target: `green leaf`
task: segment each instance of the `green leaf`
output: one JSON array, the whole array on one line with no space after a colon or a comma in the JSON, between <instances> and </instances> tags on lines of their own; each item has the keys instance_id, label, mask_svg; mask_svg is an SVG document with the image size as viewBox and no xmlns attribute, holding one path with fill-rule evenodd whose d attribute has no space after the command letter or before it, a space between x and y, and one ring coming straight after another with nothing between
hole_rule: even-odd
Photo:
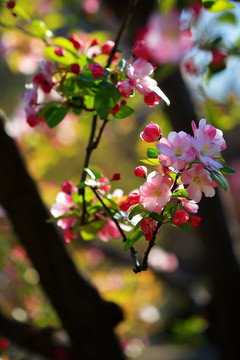
<instances>
[{"instance_id":1,"label":"green leaf","mask_svg":"<svg viewBox=\"0 0 240 360\"><path fill-rule=\"evenodd\" d=\"M134 109L131 108L131 107L124 105L123 104L118 112L119 113L113 114L111 114L114 118L118 119L122 119L128 117L134 113Z\"/></svg>"},{"instance_id":2,"label":"green leaf","mask_svg":"<svg viewBox=\"0 0 240 360\"><path fill-rule=\"evenodd\" d=\"M77 184L77 188L80 189L84 188L85 187L86 187L85 181L83 182L79 182L81 183Z\"/></svg>"},{"instance_id":3,"label":"green leaf","mask_svg":"<svg viewBox=\"0 0 240 360\"><path fill-rule=\"evenodd\" d=\"M191 231L191 227L189 223L187 221L185 224L181 225L177 225L177 227L183 230L188 233Z\"/></svg>"},{"instance_id":4,"label":"green leaf","mask_svg":"<svg viewBox=\"0 0 240 360\"><path fill-rule=\"evenodd\" d=\"M218 19L219 23L220 22L226 23L234 25L237 24L237 20L235 15L232 13L225 13L221 15Z\"/></svg>"},{"instance_id":5,"label":"green leaf","mask_svg":"<svg viewBox=\"0 0 240 360\"><path fill-rule=\"evenodd\" d=\"M47 124L50 128L54 128L57 125L64 119L67 114L68 110L66 107L64 107L58 106L60 107L55 106L53 107L52 107L46 112L45 116L45 120Z\"/></svg>"},{"instance_id":6,"label":"green leaf","mask_svg":"<svg viewBox=\"0 0 240 360\"><path fill-rule=\"evenodd\" d=\"M72 196L72 198L75 204L76 204L80 207L82 206L82 202L83 202L81 194L80 196L77 190ZM85 184L84 185L85 187Z\"/></svg>"},{"instance_id":7,"label":"green leaf","mask_svg":"<svg viewBox=\"0 0 240 360\"><path fill-rule=\"evenodd\" d=\"M143 219L142 219L135 225L134 230L134 232L141 226L142 222Z\"/></svg>"},{"instance_id":8,"label":"green leaf","mask_svg":"<svg viewBox=\"0 0 240 360\"><path fill-rule=\"evenodd\" d=\"M147 154L148 158L153 159L157 159L159 155L159 152L156 147L152 147L147 149Z\"/></svg>"},{"instance_id":9,"label":"green leaf","mask_svg":"<svg viewBox=\"0 0 240 360\"><path fill-rule=\"evenodd\" d=\"M114 210L115 208L118 212L120 209L120 208L118 204L112 199L105 197L104 202L105 200L106 206L108 202L109 204L109 205L114 207Z\"/></svg>"},{"instance_id":10,"label":"green leaf","mask_svg":"<svg viewBox=\"0 0 240 360\"><path fill-rule=\"evenodd\" d=\"M92 178L90 179L96 180L101 178L102 176L102 174L96 170L92 170L88 168L84 168L84 171Z\"/></svg>"},{"instance_id":11,"label":"green leaf","mask_svg":"<svg viewBox=\"0 0 240 360\"><path fill-rule=\"evenodd\" d=\"M123 72L127 65L127 63L125 59L123 59L119 62L118 67L118 71Z\"/></svg>"},{"instance_id":12,"label":"green leaf","mask_svg":"<svg viewBox=\"0 0 240 360\"><path fill-rule=\"evenodd\" d=\"M114 107L120 98L120 94L118 90L115 86L110 86L112 87L104 87L99 90L96 95L95 98L94 104L97 112L101 119L106 119L108 116L109 111Z\"/></svg>"},{"instance_id":13,"label":"green leaf","mask_svg":"<svg viewBox=\"0 0 240 360\"><path fill-rule=\"evenodd\" d=\"M85 96L84 97L84 101L83 99L84 105L87 107L85 108L92 109L94 106L94 97L92 96L87 95Z\"/></svg>"},{"instance_id":14,"label":"green leaf","mask_svg":"<svg viewBox=\"0 0 240 360\"><path fill-rule=\"evenodd\" d=\"M32 21L28 28L28 30L34 34L35 35L39 37L44 40L45 40L46 37L50 37L53 35L51 31L50 31L45 23L41 20L38 20L36 19Z\"/></svg>"},{"instance_id":15,"label":"green leaf","mask_svg":"<svg viewBox=\"0 0 240 360\"><path fill-rule=\"evenodd\" d=\"M63 64L68 66L76 62L76 57L68 51L66 50L64 50L64 56L59 56L55 54L55 46L47 46L44 51L46 56L52 61L55 62Z\"/></svg>"},{"instance_id":16,"label":"green leaf","mask_svg":"<svg viewBox=\"0 0 240 360\"><path fill-rule=\"evenodd\" d=\"M220 169L221 173L226 174L230 174L228 175L232 174L237 173L235 172L237 171L232 168L225 165Z\"/></svg>"},{"instance_id":17,"label":"green leaf","mask_svg":"<svg viewBox=\"0 0 240 360\"><path fill-rule=\"evenodd\" d=\"M142 231L137 231L133 233L130 236L127 240L124 246L124 250L126 251L138 240L143 236L146 234Z\"/></svg>"},{"instance_id":18,"label":"green leaf","mask_svg":"<svg viewBox=\"0 0 240 360\"><path fill-rule=\"evenodd\" d=\"M163 218L160 214L153 212L152 211L149 215L149 217L157 221L160 221L161 222Z\"/></svg>"},{"instance_id":19,"label":"green leaf","mask_svg":"<svg viewBox=\"0 0 240 360\"><path fill-rule=\"evenodd\" d=\"M159 166L160 164L158 160L159 159L141 159L140 161L145 164L150 165L157 165Z\"/></svg>"},{"instance_id":20,"label":"green leaf","mask_svg":"<svg viewBox=\"0 0 240 360\"><path fill-rule=\"evenodd\" d=\"M88 67L93 61L94 60L90 59L85 55L79 55L76 61L80 66L83 69Z\"/></svg>"},{"instance_id":21,"label":"green leaf","mask_svg":"<svg viewBox=\"0 0 240 360\"><path fill-rule=\"evenodd\" d=\"M106 221L104 220L97 220L88 225L84 225L81 229L81 235L84 240L90 240L95 237L102 228L106 223Z\"/></svg>"},{"instance_id":22,"label":"green leaf","mask_svg":"<svg viewBox=\"0 0 240 360\"><path fill-rule=\"evenodd\" d=\"M179 190L174 192L172 195L173 198L181 197L185 198L189 200L191 200L188 195L186 190L185 189L181 189Z\"/></svg>"},{"instance_id":23,"label":"green leaf","mask_svg":"<svg viewBox=\"0 0 240 360\"><path fill-rule=\"evenodd\" d=\"M92 118L95 114L96 116L96 111L92 111L94 112L90 112L85 115L79 119L81 120L79 121L83 121L89 118Z\"/></svg>"},{"instance_id":24,"label":"green leaf","mask_svg":"<svg viewBox=\"0 0 240 360\"><path fill-rule=\"evenodd\" d=\"M27 21L31 20L30 16L27 13L24 9L17 4L14 7L14 13L15 13L19 16L23 18L23 19Z\"/></svg>"},{"instance_id":25,"label":"green leaf","mask_svg":"<svg viewBox=\"0 0 240 360\"><path fill-rule=\"evenodd\" d=\"M59 104L61 102L55 101L51 101L43 107L38 114L37 117L40 118L45 115L48 110L52 107L54 107L54 106Z\"/></svg>"},{"instance_id":26,"label":"green leaf","mask_svg":"<svg viewBox=\"0 0 240 360\"><path fill-rule=\"evenodd\" d=\"M227 0L202 0L203 5L208 11L213 12L219 12L231 9L235 7L232 3Z\"/></svg>"},{"instance_id":27,"label":"green leaf","mask_svg":"<svg viewBox=\"0 0 240 360\"><path fill-rule=\"evenodd\" d=\"M134 216L139 214L143 209L141 204L136 205L134 208L133 207L129 215L129 221L130 219L131 221Z\"/></svg>"},{"instance_id":28,"label":"green leaf","mask_svg":"<svg viewBox=\"0 0 240 360\"><path fill-rule=\"evenodd\" d=\"M78 52L74 47L73 43L69 40L63 37L56 37L53 42L54 42L55 45L63 48L75 54L76 56L78 53Z\"/></svg>"},{"instance_id":29,"label":"green leaf","mask_svg":"<svg viewBox=\"0 0 240 360\"><path fill-rule=\"evenodd\" d=\"M226 191L228 188L228 183L223 174L219 171L211 171L210 173L212 178Z\"/></svg>"}]
</instances>

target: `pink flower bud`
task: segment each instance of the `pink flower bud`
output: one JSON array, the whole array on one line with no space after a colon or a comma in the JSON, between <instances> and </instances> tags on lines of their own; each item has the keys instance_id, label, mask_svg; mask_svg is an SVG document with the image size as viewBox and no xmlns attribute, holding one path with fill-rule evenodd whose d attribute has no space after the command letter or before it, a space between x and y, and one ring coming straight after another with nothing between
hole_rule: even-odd
<instances>
[{"instance_id":1,"label":"pink flower bud","mask_svg":"<svg viewBox=\"0 0 240 360\"><path fill-rule=\"evenodd\" d=\"M180 226L178 225L182 225L186 223L189 219L189 215L186 211L182 210L178 210L178 212L177 210L173 217L173 222L174 224Z\"/></svg>"},{"instance_id":2,"label":"pink flower bud","mask_svg":"<svg viewBox=\"0 0 240 360\"><path fill-rule=\"evenodd\" d=\"M152 239L152 234L145 234L145 240L147 241L151 241Z\"/></svg>"},{"instance_id":3,"label":"pink flower bud","mask_svg":"<svg viewBox=\"0 0 240 360\"><path fill-rule=\"evenodd\" d=\"M145 128L143 132L141 132L140 137L143 141L148 142L154 142L160 139L162 134L162 132L160 126L154 122L151 122L151 124L148 124Z\"/></svg>"},{"instance_id":4,"label":"pink flower bud","mask_svg":"<svg viewBox=\"0 0 240 360\"><path fill-rule=\"evenodd\" d=\"M139 204L140 199L140 195L138 193L134 192L130 194L129 195L127 200L130 206L134 205Z\"/></svg>"},{"instance_id":5,"label":"pink flower bud","mask_svg":"<svg viewBox=\"0 0 240 360\"><path fill-rule=\"evenodd\" d=\"M110 114L114 114L118 113L121 107L120 103L117 103L109 112Z\"/></svg>"},{"instance_id":6,"label":"pink flower bud","mask_svg":"<svg viewBox=\"0 0 240 360\"><path fill-rule=\"evenodd\" d=\"M133 54L138 57L141 57L147 60L149 60L149 54L148 50L146 46L146 42L143 40L136 40L133 46Z\"/></svg>"},{"instance_id":7,"label":"pink flower bud","mask_svg":"<svg viewBox=\"0 0 240 360\"><path fill-rule=\"evenodd\" d=\"M135 176L145 178L147 178L147 168L144 166L139 166L137 167L136 167L134 171L135 175Z\"/></svg>"},{"instance_id":8,"label":"pink flower bud","mask_svg":"<svg viewBox=\"0 0 240 360\"><path fill-rule=\"evenodd\" d=\"M121 179L121 177L120 173L116 173L114 174L113 175L111 181L117 181Z\"/></svg>"},{"instance_id":9,"label":"pink flower bud","mask_svg":"<svg viewBox=\"0 0 240 360\"><path fill-rule=\"evenodd\" d=\"M151 93L145 96L144 97L144 102L150 107L154 107L154 106L159 104L161 99L159 95L158 96L155 92L151 92Z\"/></svg>"},{"instance_id":10,"label":"pink flower bud","mask_svg":"<svg viewBox=\"0 0 240 360\"><path fill-rule=\"evenodd\" d=\"M127 81L121 82L119 80L117 84L120 95L127 98L129 97L129 95L133 93L134 87L130 82Z\"/></svg>"},{"instance_id":11,"label":"pink flower bud","mask_svg":"<svg viewBox=\"0 0 240 360\"><path fill-rule=\"evenodd\" d=\"M104 184L108 184L104 186L103 186L98 187L106 193L111 189L111 185L109 183L109 179L107 177L103 177L97 180L98 182Z\"/></svg>"},{"instance_id":12,"label":"pink flower bud","mask_svg":"<svg viewBox=\"0 0 240 360\"><path fill-rule=\"evenodd\" d=\"M99 40L97 39L93 39L90 44L90 47L94 46L99 45Z\"/></svg>"},{"instance_id":13,"label":"pink flower bud","mask_svg":"<svg viewBox=\"0 0 240 360\"><path fill-rule=\"evenodd\" d=\"M128 211L128 210L130 206L128 202L129 201L125 201L123 202L118 206L120 206L120 210L125 212Z\"/></svg>"},{"instance_id":14,"label":"pink flower bud","mask_svg":"<svg viewBox=\"0 0 240 360\"><path fill-rule=\"evenodd\" d=\"M152 234L153 230L154 231L156 227L154 220L150 218L148 219L144 218L142 221L141 225L141 229L144 233L148 234Z\"/></svg>"},{"instance_id":15,"label":"pink flower bud","mask_svg":"<svg viewBox=\"0 0 240 360\"><path fill-rule=\"evenodd\" d=\"M112 50L115 45L115 43L113 41L109 40L107 40L101 47L102 53L107 55L111 55L110 54Z\"/></svg>"},{"instance_id":16,"label":"pink flower bud","mask_svg":"<svg viewBox=\"0 0 240 360\"><path fill-rule=\"evenodd\" d=\"M76 189L71 181L67 180L62 184L61 191L69 195L73 195L73 194L76 190Z\"/></svg>"},{"instance_id":17,"label":"pink flower bud","mask_svg":"<svg viewBox=\"0 0 240 360\"><path fill-rule=\"evenodd\" d=\"M95 78L99 78L103 75L104 71L103 67L99 64L97 63L94 63L90 64L88 68L92 73L92 77Z\"/></svg>"},{"instance_id":18,"label":"pink flower bud","mask_svg":"<svg viewBox=\"0 0 240 360\"><path fill-rule=\"evenodd\" d=\"M201 218L197 216L194 216L190 218L189 223L191 226L196 227L198 226L201 220Z\"/></svg>"},{"instance_id":19,"label":"pink flower bud","mask_svg":"<svg viewBox=\"0 0 240 360\"><path fill-rule=\"evenodd\" d=\"M74 74L79 74L80 70L80 67L78 63L73 63L75 64L72 64L70 68L71 72L76 73Z\"/></svg>"},{"instance_id":20,"label":"pink flower bud","mask_svg":"<svg viewBox=\"0 0 240 360\"><path fill-rule=\"evenodd\" d=\"M11 10L15 7L16 4L15 1L8 1L7 4L7 8Z\"/></svg>"},{"instance_id":21,"label":"pink flower bud","mask_svg":"<svg viewBox=\"0 0 240 360\"><path fill-rule=\"evenodd\" d=\"M70 34L69 37L69 39L72 43L73 44L75 49L78 50L84 47L84 42L77 37L78 36L74 34Z\"/></svg>"},{"instance_id":22,"label":"pink flower bud","mask_svg":"<svg viewBox=\"0 0 240 360\"><path fill-rule=\"evenodd\" d=\"M43 73L39 73L35 75L33 79L33 82L37 85L42 85L45 81L45 75Z\"/></svg>"},{"instance_id":23,"label":"pink flower bud","mask_svg":"<svg viewBox=\"0 0 240 360\"><path fill-rule=\"evenodd\" d=\"M54 52L55 52L56 55L60 57L64 56L63 55L63 50L65 50L61 47L56 47Z\"/></svg>"}]
</instances>

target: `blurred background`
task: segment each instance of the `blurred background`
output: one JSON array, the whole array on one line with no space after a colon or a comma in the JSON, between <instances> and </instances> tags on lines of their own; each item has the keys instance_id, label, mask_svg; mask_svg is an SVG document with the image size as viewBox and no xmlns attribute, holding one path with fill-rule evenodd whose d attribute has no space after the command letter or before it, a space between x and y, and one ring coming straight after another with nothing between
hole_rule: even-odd
<instances>
[{"instance_id":1,"label":"blurred background","mask_svg":"<svg viewBox=\"0 0 240 360\"><path fill-rule=\"evenodd\" d=\"M207 268L206 249L199 230L193 229L190 234L165 226L158 237L157 246L152 252L150 260L151 270L135 275L129 253L124 252L121 241L115 239L105 243L97 239L86 241L78 238L66 246L78 268L86 273L105 299L116 302L124 309L125 319L116 329L126 356L130 359L149 360L222 360L221 346L215 331L216 324L213 319L213 289ZM236 169L237 173L228 179L231 186L228 191L219 190L235 255L239 257L240 177L239 131L240 121L240 23L240 6L236 1L223 12L208 12L199 1L184 2L178 20L172 14L178 3L161 1L155 4L160 24L158 30L161 35L158 51L154 59L158 66L157 79L166 86L177 71L185 83L188 100L198 119L205 118L214 126L222 130L228 146L223 155L228 165ZM15 25L21 27L24 18L15 17L2 5L0 17L0 59L1 63L0 82L0 107L7 115L6 130L14 138L26 162L30 173L36 182L46 204L50 209L63 182L68 178L75 184L79 183L83 159L82 153L89 135L90 122L70 113L56 129L49 129L44 123L33 129L26 122L21 95L39 67L39 62L44 56L44 41L16 29ZM60 321L41 288L38 274L13 231L3 209L0 211L0 306L5 314L19 321L26 321L40 327L61 327ZM106 129L98 150L93 155L90 166L111 179L112 173L121 173L121 179L111 191L119 187L127 194L142 184L139 178L134 177L134 168L142 163L138 160L145 157L147 146L138 136L149 122L154 121L160 125L165 136L175 128L169 112L162 103L152 110L137 95L127 103L136 109L135 114L125 119L112 121ZM122 19L116 18L117 6L113 1L87 0L76 1L52 0L35 1L19 0L18 4L36 21L34 29L40 31L51 30L55 35L67 37L72 33L90 41L96 38L102 43L108 39L114 40ZM131 55L131 46L142 29L138 27L140 15L134 15L119 47L127 60ZM1 359L34 359L38 357L22 350L3 337L0 340ZM190 46L180 46L182 33L190 28L193 40ZM178 83L174 83L175 93L167 94L173 103L180 93ZM149 15L144 22L151 25L153 9L149 9ZM143 240L137 246L142 252L146 245ZM184 130L187 125L180 122L178 127ZM212 221L213 230L218 225ZM206 220L202 214L202 224ZM238 359L233 357L225 360Z\"/></svg>"}]
</instances>

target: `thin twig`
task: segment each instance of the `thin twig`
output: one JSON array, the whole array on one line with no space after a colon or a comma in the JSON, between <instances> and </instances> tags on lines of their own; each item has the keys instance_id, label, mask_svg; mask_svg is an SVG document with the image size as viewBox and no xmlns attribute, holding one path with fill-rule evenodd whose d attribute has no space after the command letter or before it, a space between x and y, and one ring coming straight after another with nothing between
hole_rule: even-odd
<instances>
[{"instance_id":1,"label":"thin twig","mask_svg":"<svg viewBox=\"0 0 240 360\"><path fill-rule=\"evenodd\" d=\"M113 58L118 46L124 30L128 23L135 7L139 1L140 0L131 0L128 5L128 7L124 16L123 21L116 38L114 47L113 48L109 57L106 67L106 69L109 68L112 62Z\"/></svg>"}]
</instances>

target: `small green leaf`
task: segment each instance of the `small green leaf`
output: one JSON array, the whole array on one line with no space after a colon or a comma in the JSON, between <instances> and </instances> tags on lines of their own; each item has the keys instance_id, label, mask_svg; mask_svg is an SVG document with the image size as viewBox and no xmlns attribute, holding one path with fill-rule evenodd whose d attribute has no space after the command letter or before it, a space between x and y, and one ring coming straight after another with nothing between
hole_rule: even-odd
<instances>
[{"instance_id":1,"label":"small green leaf","mask_svg":"<svg viewBox=\"0 0 240 360\"><path fill-rule=\"evenodd\" d=\"M65 117L68 111L69 110L65 107L58 106L60 107L55 106L53 107L52 107L46 112L45 116L45 120L47 124L50 128L52 128L59 124Z\"/></svg>"},{"instance_id":2,"label":"small green leaf","mask_svg":"<svg viewBox=\"0 0 240 360\"><path fill-rule=\"evenodd\" d=\"M96 170L92 170L88 168L84 168L84 170L93 180L97 180L101 178L102 176L102 174Z\"/></svg>"},{"instance_id":3,"label":"small green leaf","mask_svg":"<svg viewBox=\"0 0 240 360\"><path fill-rule=\"evenodd\" d=\"M90 112L80 118L80 121L83 121L89 118L92 118L95 114L96 116L96 111L92 111L94 112Z\"/></svg>"},{"instance_id":4,"label":"small green leaf","mask_svg":"<svg viewBox=\"0 0 240 360\"><path fill-rule=\"evenodd\" d=\"M55 62L63 64L68 66L76 62L76 57L68 51L66 50L64 50L64 54L63 56L59 56L55 54L55 46L47 46L44 51L46 56L52 61Z\"/></svg>"},{"instance_id":5,"label":"small green leaf","mask_svg":"<svg viewBox=\"0 0 240 360\"><path fill-rule=\"evenodd\" d=\"M106 223L106 221L102 220L97 220L88 225L85 225L81 228L81 232L80 232L83 239L87 241L88 240L90 240L95 237L98 233L103 227Z\"/></svg>"},{"instance_id":6,"label":"small green leaf","mask_svg":"<svg viewBox=\"0 0 240 360\"><path fill-rule=\"evenodd\" d=\"M178 225L177 227L183 230L188 233L191 231L191 227L189 223L187 221L186 223L182 225Z\"/></svg>"},{"instance_id":7,"label":"small green leaf","mask_svg":"<svg viewBox=\"0 0 240 360\"><path fill-rule=\"evenodd\" d=\"M228 188L228 183L223 174L219 171L211 171L210 173L212 178L226 191Z\"/></svg>"},{"instance_id":8,"label":"small green leaf","mask_svg":"<svg viewBox=\"0 0 240 360\"><path fill-rule=\"evenodd\" d=\"M152 211L149 215L149 217L157 221L161 221L160 222L164 219L163 218L160 214L153 212Z\"/></svg>"},{"instance_id":9,"label":"small green leaf","mask_svg":"<svg viewBox=\"0 0 240 360\"><path fill-rule=\"evenodd\" d=\"M76 55L78 54L77 50L74 47L73 43L69 40L63 37L56 37L53 42L54 42L55 45L63 48L75 54Z\"/></svg>"},{"instance_id":10,"label":"small green leaf","mask_svg":"<svg viewBox=\"0 0 240 360\"><path fill-rule=\"evenodd\" d=\"M139 214L143 209L141 204L136 205L134 208L133 207L129 215L129 221L130 219L131 221L134 216Z\"/></svg>"},{"instance_id":11,"label":"small green leaf","mask_svg":"<svg viewBox=\"0 0 240 360\"><path fill-rule=\"evenodd\" d=\"M34 19L28 27L28 30L34 34L35 35L39 37L44 40L45 40L46 37L50 37L53 35L51 31L50 31L45 23L41 20Z\"/></svg>"},{"instance_id":12,"label":"small green leaf","mask_svg":"<svg viewBox=\"0 0 240 360\"><path fill-rule=\"evenodd\" d=\"M231 9L235 7L232 3L227 0L210 0L212 1L206 0L202 0L203 5L208 11L213 12L219 12Z\"/></svg>"},{"instance_id":13,"label":"small green leaf","mask_svg":"<svg viewBox=\"0 0 240 360\"><path fill-rule=\"evenodd\" d=\"M159 155L159 152L156 147L152 147L147 149L147 154L148 158L153 159L157 159Z\"/></svg>"},{"instance_id":14,"label":"small green leaf","mask_svg":"<svg viewBox=\"0 0 240 360\"><path fill-rule=\"evenodd\" d=\"M94 104L97 112L101 119L106 119L108 116L109 111L114 107L120 98L120 94L118 90L115 86L110 86L112 87L102 87L97 93L95 97Z\"/></svg>"},{"instance_id":15,"label":"small green leaf","mask_svg":"<svg viewBox=\"0 0 240 360\"><path fill-rule=\"evenodd\" d=\"M52 107L59 104L61 102L55 101L51 101L43 107L38 114L37 117L40 118L45 115L46 112Z\"/></svg>"},{"instance_id":16,"label":"small green leaf","mask_svg":"<svg viewBox=\"0 0 240 360\"><path fill-rule=\"evenodd\" d=\"M127 240L124 246L124 250L126 251L138 240L143 236L146 234L142 231L137 231L133 233L130 236Z\"/></svg>"},{"instance_id":17,"label":"small green leaf","mask_svg":"<svg viewBox=\"0 0 240 360\"><path fill-rule=\"evenodd\" d=\"M72 198L75 204L77 204L80 208L82 205L82 196L80 195L79 194L77 190L72 196ZM85 188L85 185L83 182L84 186ZM82 184L81 182L80 184Z\"/></svg>"},{"instance_id":18,"label":"small green leaf","mask_svg":"<svg viewBox=\"0 0 240 360\"><path fill-rule=\"evenodd\" d=\"M79 182L81 183L77 184L77 188L80 189L85 188L83 187L87 187L86 186L85 182Z\"/></svg>"},{"instance_id":19,"label":"small green leaf","mask_svg":"<svg viewBox=\"0 0 240 360\"><path fill-rule=\"evenodd\" d=\"M218 19L219 23L220 22L226 23L234 25L237 24L237 20L235 15L232 13L225 13L221 15Z\"/></svg>"},{"instance_id":20,"label":"small green leaf","mask_svg":"<svg viewBox=\"0 0 240 360\"><path fill-rule=\"evenodd\" d=\"M188 195L186 190L185 189L181 189L179 190L174 192L172 195L173 198L181 197L185 198L189 200L191 200Z\"/></svg>"},{"instance_id":21,"label":"small green leaf","mask_svg":"<svg viewBox=\"0 0 240 360\"><path fill-rule=\"evenodd\" d=\"M157 165L159 166L160 164L158 160L159 159L141 159L140 161L145 164L150 165Z\"/></svg>"},{"instance_id":22,"label":"small green leaf","mask_svg":"<svg viewBox=\"0 0 240 360\"><path fill-rule=\"evenodd\" d=\"M120 109L117 113L112 115L114 118L118 119L122 119L128 117L134 113L134 109L131 108L131 107L124 105L122 105Z\"/></svg>"},{"instance_id":23,"label":"small green leaf","mask_svg":"<svg viewBox=\"0 0 240 360\"><path fill-rule=\"evenodd\" d=\"M17 4L14 7L14 13L21 17L25 20L28 21L32 19L30 17L24 9Z\"/></svg>"},{"instance_id":24,"label":"small green leaf","mask_svg":"<svg viewBox=\"0 0 240 360\"><path fill-rule=\"evenodd\" d=\"M232 168L225 165L220 169L221 173L226 174L230 174L228 175L232 174L237 173L235 172L237 171Z\"/></svg>"}]
</instances>

